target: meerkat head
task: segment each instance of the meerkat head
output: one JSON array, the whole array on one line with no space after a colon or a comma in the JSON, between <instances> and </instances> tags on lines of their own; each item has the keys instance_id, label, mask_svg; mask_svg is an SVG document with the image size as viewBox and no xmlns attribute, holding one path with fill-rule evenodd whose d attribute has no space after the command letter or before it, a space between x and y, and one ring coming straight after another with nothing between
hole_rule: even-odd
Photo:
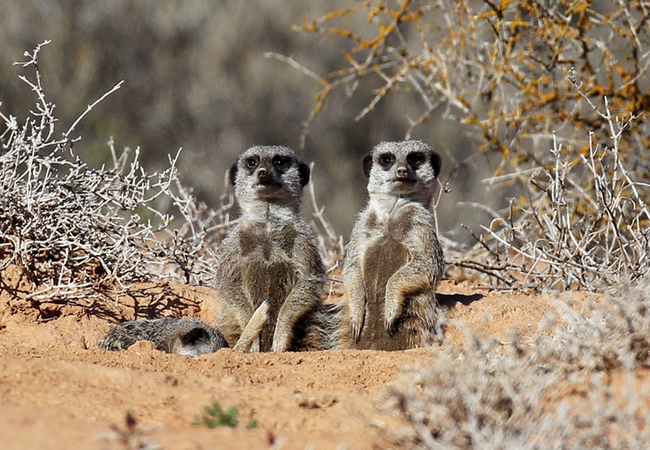
<instances>
[{"instance_id":1,"label":"meerkat head","mask_svg":"<svg viewBox=\"0 0 650 450\"><path fill-rule=\"evenodd\" d=\"M203 354L215 352L221 348L228 347L227 342L219 330L210 328L205 324L197 320L188 318L189 319L180 319L177 323L177 329L167 339L165 343L168 352L181 355L190 356L198 356Z\"/></svg>"},{"instance_id":2,"label":"meerkat head","mask_svg":"<svg viewBox=\"0 0 650 450\"><path fill-rule=\"evenodd\" d=\"M426 144L418 140L409 140L398 142L383 142L377 145L370 154L366 155L363 161L364 173L369 180L368 185L369 196L390 196L410 198L428 205L435 190L435 182L440 172L441 166L441 157Z\"/></svg>"},{"instance_id":3,"label":"meerkat head","mask_svg":"<svg viewBox=\"0 0 650 450\"><path fill-rule=\"evenodd\" d=\"M235 186L235 195L243 210L247 205L256 202L265 202L283 204L298 207L303 187L309 182L310 174L309 166L297 158L291 149L281 146L256 146L245 151L231 168L229 174L231 183Z\"/></svg>"}]
</instances>

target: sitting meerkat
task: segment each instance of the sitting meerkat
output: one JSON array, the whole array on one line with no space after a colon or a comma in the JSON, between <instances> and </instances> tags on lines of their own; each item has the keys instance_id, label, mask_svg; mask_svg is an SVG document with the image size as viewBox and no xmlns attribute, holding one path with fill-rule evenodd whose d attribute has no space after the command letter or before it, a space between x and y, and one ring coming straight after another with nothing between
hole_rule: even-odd
<instances>
[{"instance_id":1,"label":"sitting meerkat","mask_svg":"<svg viewBox=\"0 0 650 450\"><path fill-rule=\"evenodd\" d=\"M217 321L228 342L237 340L256 309L264 300L269 299L269 317L251 351L272 351L299 350L307 348L320 348L322 344L308 342L312 333L306 329L309 316L322 307L321 293L326 279L325 270L312 233L299 214L302 189L309 182L310 168L298 159L291 149L280 146L256 146L244 152L230 170L230 180L235 189L235 197L241 209L241 218L223 241L218 254L215 288L222 306L222 311Z\"/></svg>"},{"instance_id":2,"label":"sitting meerkat","mask_svg":"<svg viewBox=\"0 0 650 450\"><path fill-rule=\"evenodd\" d=\"M289 148L276 146L258 146L247 150L230 169L229 177L235 188L235 196L242 212L240 219L222 243L217 256L217 270L215 286L221 306L217 329L197 319L176 319L170 318L137 320L119 324L109 331L97 347L109 350L123 350L139 340L153 341L159 349L169 352L195 356L215 351L235 341L234 351L272 351L318 349L330 348L331 335L336 327L334 317L322 303L321 294L326 277L325 270L312 234L300 216L299 211L302 189L309 182L310 170Z\"/></svg>"},{"instance_id":3,"label":"sitting meerkat","mask_svg":"<svg viewBox=\"0 0 650 450\"><path fill-rule=\"evenodd\" d=\"M203 354L215 352L220 349L229 347L223 335L219 330L196 318L172 318L166 317L157 319L143 319L123 322L113 327L98 344L97 348L113 351L118 351L126 349L138 341L145 340L154 342L159 350L186 356L198 356ZM248 352L259 335L268 317L269 302L263 302L255 312L238 341L232 350L240 352Z\"/></svg>"},{"instance_id":4,"label":"sitting meerkat","mask_svg":"<svg viewBox=\"0 0 650 450\"><path fill-rule=\"evenodd\" d=\"M346 293L342 306L342 321L339 333L339 348L398 350L428 345L433 341L437 315L437 302L435 291L444 269L443 253L437 237L431 207L436 182L441 166L441 157L422 141L410 140L401 142L384 142L376 146L363 160L364 173L368 179L369 202L356 221L347 249L343 270L343 279Z\"/></svg>"}]
</instances>

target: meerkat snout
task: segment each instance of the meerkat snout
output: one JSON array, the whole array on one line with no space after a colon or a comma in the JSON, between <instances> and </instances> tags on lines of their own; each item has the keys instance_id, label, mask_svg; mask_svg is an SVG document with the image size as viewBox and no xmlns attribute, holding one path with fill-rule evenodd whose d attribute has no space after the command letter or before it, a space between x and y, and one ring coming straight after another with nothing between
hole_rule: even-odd
<instances>
[{"instance_id":1,"label":"meerkat snout","mask_svg":"<svg viewBox=\"0 0 650 450\"><path fill-rule=\"evenodd\" d=\"M264 167L260 167L257 171L257 176L259 181L263 183L265 183L269 178L268 174L269 174L267 169Z\"/></svg>"},{"instance_id":2,"label":"meerkat snout","mask_svg":"<svg viewBox=\"0 0 650 450\"><path fill-rule=\"evenodd\" d=\"M405 180L409 178L410 172L409 174L409 169L405 166L401 166L397 168L396 173L396 178L400 180Z\"/></svg>"}]
</instances>

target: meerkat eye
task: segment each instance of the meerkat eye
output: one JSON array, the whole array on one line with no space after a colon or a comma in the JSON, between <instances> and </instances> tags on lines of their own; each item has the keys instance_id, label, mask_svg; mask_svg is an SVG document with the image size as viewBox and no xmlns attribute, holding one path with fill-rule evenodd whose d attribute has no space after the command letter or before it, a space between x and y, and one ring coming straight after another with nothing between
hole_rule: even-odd
<instances>
[{"instance_id":1,"label":"meerkat eye","mask_svg":"<svg viewBox=\"0 0 650 450\"><path fill-rule=\"evenodd\" d=\"M290 159L286 157L281 156L277 156L273 158L273 164L277 169L282 170L286 169L289 165L290 163Z\"/></svg>"},{"instance_id":2,"label":"meerkat eye","mask_svg":"<svg viewBox=\"0 0 650 450\"><path fill-rule=\"evenodd\" d=\"M414 152L416 153L412 153L407 156L407 161L410 166L414 168L418 168L425 160L426 159L424 154L419 152Z\"/></svg>"},{"instance_id":3,"label":"meerkat eye","mask_svg":"<svg viewBox=\"0 0 650 450\"><path fill-rule=\"evenodd\" d=\"M389 168L395 161L395 157L392 153L388 153L381 155L379 158L379 164L384 168Z\"/></svg>"},{"instance_id":4,"label":"meerkat eye","mask_svg":"<svg viewBox=\"0 0 650 450\"><path fill-rule=\"evenodd\" d=\"M257 158L253 157L248 157L245 162L247 167L252 169L258 166L258 162Z\"/></svg>"}]
</instances>

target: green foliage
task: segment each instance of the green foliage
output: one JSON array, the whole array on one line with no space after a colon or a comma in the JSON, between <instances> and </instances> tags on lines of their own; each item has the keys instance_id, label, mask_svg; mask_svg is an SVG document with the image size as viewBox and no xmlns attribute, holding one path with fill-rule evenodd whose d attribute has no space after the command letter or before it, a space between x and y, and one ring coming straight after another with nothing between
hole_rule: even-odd
<instances>
[{"instance_id":1,"label":"green foliage","mask_svg":"<svg viewBox=\"0 0 650 450\"><path fill-rule=\"evenodd\" d=\"M218 401L214 401L211 406L204 406L204 414L201 416L196 415L194 423L196 425L204 425L210 428L216 428L222 426L230 427L233 428L237 426L238 422L238 408L234 406L225 411L221 407Z\"/></svg>"},{"instance_id":2,"label":"green foliage","mask_svg":"<svg viewBox=\"0 0 650 450\"><path fill-rule=\"evenodd\" d=\"M195 416L194 425L200 426L202 425L211 428L215 428L223 426L234 428L238 426L238 416L239 412L238 407L234 406L225 411L222 408L218 401L214 401L211 406L204 406L204 414ZM254 429L258 427L258 423L257 419L251 419L246 426L247 429Z\"/></svg>"}]
</instances>

